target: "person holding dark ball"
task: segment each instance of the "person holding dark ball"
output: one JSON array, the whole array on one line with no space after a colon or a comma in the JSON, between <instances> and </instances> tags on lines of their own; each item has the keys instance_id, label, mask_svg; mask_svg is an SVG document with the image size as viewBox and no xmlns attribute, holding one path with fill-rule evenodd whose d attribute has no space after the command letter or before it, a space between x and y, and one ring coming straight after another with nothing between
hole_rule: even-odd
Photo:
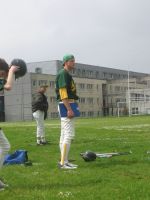
<instances>
[{"instance_id":1,"label":"person holding dark ball","mask_svg":"<svg viewBox=\"0 0 150 200\"><path fill-rule=\"evenodd\" d=\"M0 91L6 90L9 91L12 89L13 83L15 79L25 75L27 71L27 69L26 65L24 61L20 59L14 59L11 64L10 67L4 59L0 58ZM5 156L8 152L10 149L10 144L8 140L4 134L3 130L0 127L0 169L2 168ZM0 191L4 190L8 185L6 185L1 179L0 181ZM5 108L1 108L2 111Z\"/></svg>"}]
</instances>

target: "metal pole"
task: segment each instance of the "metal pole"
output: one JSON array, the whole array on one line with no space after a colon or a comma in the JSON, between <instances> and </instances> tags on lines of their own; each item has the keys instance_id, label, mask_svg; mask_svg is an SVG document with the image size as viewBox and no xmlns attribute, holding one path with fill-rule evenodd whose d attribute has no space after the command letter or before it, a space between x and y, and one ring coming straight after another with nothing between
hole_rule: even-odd
<instances>
[{"instance_id":1,"label":"metal pole","mask_svg":"<svg viewBox=\"0 0 150 200\"><path fill-rule=\"evenodd\" d=\"M131 110L130 99L130 83L129 70L128 72L128 105L129 109L128 107L129 110L128 115L129 113L129 118L131 114Z\"/></svg>"},{"instance_id":2,"label":"metal pole","mask_svg":"<svg viewBox=\"0 0 150 200\"><path fill-rule=\"evenodd\" d=\"M119 102L117 102L118 113L118 117L120 117L119 110Z\"/></svg>"}]
</instances>

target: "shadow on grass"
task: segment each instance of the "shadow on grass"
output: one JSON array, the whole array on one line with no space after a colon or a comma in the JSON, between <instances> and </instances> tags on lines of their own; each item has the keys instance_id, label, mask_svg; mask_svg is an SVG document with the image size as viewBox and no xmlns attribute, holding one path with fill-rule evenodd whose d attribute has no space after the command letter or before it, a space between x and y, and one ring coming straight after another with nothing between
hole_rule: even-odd
<instances>
[{"instance_id":1,"label":"shadow on grass","mask_svg":"<svg viewBox=\"0 0 150 200\"><path fill-rule=\"evenodd\" d=\"M111 160L105 161L107 160L103 161L97 160L93 162L86 162L82 161L86 164L84 165L88 165L86 167L98 168L96 167L104 168L110 168L116 166L129 166L139 164L145 164L143 163L149 164L149 162L141 160L142 161L138 160Z\"/></svg>"}]
</instances>

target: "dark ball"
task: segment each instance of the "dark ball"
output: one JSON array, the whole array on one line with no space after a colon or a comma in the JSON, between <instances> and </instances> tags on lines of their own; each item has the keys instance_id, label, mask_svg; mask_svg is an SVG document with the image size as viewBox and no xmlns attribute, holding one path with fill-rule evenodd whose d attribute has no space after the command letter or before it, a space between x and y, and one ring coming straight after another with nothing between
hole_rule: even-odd
<instances>
[{"instance_id":1,"label":"dark ball","mask_svg":"<svg viewBox=\"0 0 150 200\"><path fill-rule=\"evenodd\" d=\"M27 66L24 60L20 59L13 59L11 63L11 66L14 65L19 67L19 70L15 72L15 78L18 79L20 77L24 76L27 72Z\"/></svg>"},{"instance_id":2,"label":"dark ball","mask_svg":"<svg viewBox=\"0 0 150 200\"><path fill-rule=\"evenodd\" d=\"M88 151L86 152L84 152L86 153L82 156L85 161L88 162L96 160L96 154L94 152Z\"/></svg>"}]
</instances>

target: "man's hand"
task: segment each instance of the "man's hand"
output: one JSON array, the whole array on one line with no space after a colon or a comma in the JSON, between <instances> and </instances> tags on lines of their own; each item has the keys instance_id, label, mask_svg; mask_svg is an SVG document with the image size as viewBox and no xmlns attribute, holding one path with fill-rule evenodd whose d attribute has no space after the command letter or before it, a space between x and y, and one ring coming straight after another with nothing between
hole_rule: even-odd
<instances>
[{"instance_id":1,"label":"man's hand","mask_svg":"<svg viewBox=\"0 0 150 200\"><path fill-rule=\"evenodd\" d=\"M9 70L10 71L14 73L18 71L20 67L18 66L12 65Z\"/></svg>"},{"instance_id":2,"label":"man's hand","mask_svg":"<svg viewBox=\"0 0 150 200\"><path fill-rule=\"evenodd\" d=\"M74 116L74 111L73 113L72 109L69 109L67 112L67 117L69 118L73 118Z\"/></svg>"},{"instance_id":3,"label":"man's hand","mask_svg":"<svg viewBox=\"0 0 150 200\"><path fill-rule=\"evenodd\" d=\"M73 118L74 116L74 112L72 110L68 99L63 99L62 101L64 104L67 110L67 117L69 118Z\"/></svg>"}]
</instances>

